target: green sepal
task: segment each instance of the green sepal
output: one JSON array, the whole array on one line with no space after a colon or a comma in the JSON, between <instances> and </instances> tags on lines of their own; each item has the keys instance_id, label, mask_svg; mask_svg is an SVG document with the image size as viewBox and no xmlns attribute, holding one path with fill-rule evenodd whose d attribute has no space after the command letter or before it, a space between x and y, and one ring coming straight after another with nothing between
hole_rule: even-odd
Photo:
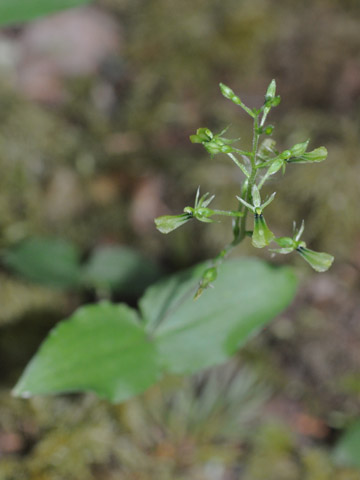
<instances>
[{"instance_id":1,"label":"green sepal","mask_svg":"<svg viewBox=\"0 0 360 480\"><path fill-rule=\"evenodd\" d=\"M265 104L265 109L270 109L270 108L278 106L280 104L281 98L280 96L274 96L276 97L266 99Z\"/></svg>"},{"instance_id":2,"label":"green sepal","mask_svg":"<svg viewBox=\"0 0 360 480\"><path fill-rule=\"evenodd\" d=\"M256 208L260 207L261 203L261 199L259 190L256 184L254 184L252 188L252 202L254 207Z\"/></svg>"},{"instance_id":3,"label":"green sepal","mask_svg":"<svg viewBox=\"0 0 360 480\"><path fill-rule=\"evenodd\" d=\"M286 160L290 159L291 155L291 151L290 150L286 150L282 152L281 152L279 156L279 158L284 159L282 160Z\"/></svg>"},{"instance_id":4,"label":"green sepal","mask_svg":"<svg viewBox=\"0 0 360 480\"><path fill-rule=\"evenodd\" d=\"M280 96L276 96L276 83L274 79L270 82L265 95L265 107L272 108L270 107L277 106L280 102Z\"/></svg>"},{"instance_id":5,"label":"green sepal","mask_svg":"<svg viewBox=\"0 0 360 480\"><path fill-rule=\"evenodd\" d=\"M228 127L227 127L218 134L214 135L208 128L202 128L198 129L195 135L191 135L190 139L192 143L201 143L212 157L213 155L220 153L226 153L226 154L238 151L237 149L230 146L233 143L238 141L240 139L228 139L221 136L227 131Z\"/></svg>"},{"instance_id":6,"label":"green sepal","mask_svg":"<svg viewBox=\"0 0 360 480\"><path fill-rule=\"evenodd\" d=\"M220 153L232 153L236 151L236 149L235 149L229 145L225 144L220 144L220 143L216 141L213 141L209 142L203 143L205 148L211 156Z\"/></svg>"},{"instance_id":7,"label":"green sepal","mask_svg":"<svg viewBox=\"0 0 360 480\"><path fill-rule=\"evenodd\" d=\"M202 139L199 135L193 134L194 135L190 135L189 138L191 142L192 143L196 144L198 143L202 143L203 140Z\"/></svg>"},{"instance_id":8,"label":"green sepal","mask_svg":"<svg viewBox=\"0 0 360 480\"><path fill-rule=\"evenodd\" d=\"M256 128L256 132L260 135L262 134L271 135L275 127L272 125L268 125L266 126L260 126Z\"/></svg>"},{"instance_id":9,"label":"green sepal","mask_svg":"<svg viewBox=\"0 0 360 480\"><path fill-rule=\"evenodd\" d=\"M276 90L276 83L274 79L270 82L265 95L265 101L262 107L263 115L262 120L260 125L262 126L265 122L266 118L270 111L272 107L276 107L280 102L281 100L280 96L275 96Z\"/></svg>"},{"instance_id":10,"label":"green sepal","mask_svg":"<svg viewBox=\"0 0 360 480\"><path fill-rule=\"evenodd\" d=\"M271 99L275 97L276 89L276 82L273 78L269 85L266 92L265 97L266 100Z\"/></svg>"},{"instance_id":11,"label":"green sepal","mask_svg":"<svg viewBox=\"0 0 360 480\"><path fill-rule=\"evenodd\" d=\"M263 248L269 244L275 237L273 233L268 227L264 218L263 214L255 214L254 219L254 228L252 236L252 245L257 248Z\"/></svg>"},{"instance_id":12,"label":"green sepal","mask_svg":"<svg viewBox=\"0 0 360 480\"><path fill-rule=\"evenodd\" d=\"M279 238L274 238L274 241L282 248L276 249L272 249L271 251L282 254L288 254L292 252L296 249L297 245L295 241L290 237L277 237Z\"/></svg>"},{"instance_id":13,"label":"green sepal","mask_svg":"<svg viewBox=\"0 0 360 480\"><path fill-rule=\"evenodd\" d=\"M298 157L302 155L306 152L307 147L309 143L309 140L306 141L295 145L290 149L290 151L292 156L294 157Z\"/></svg>"},{"instance_id":14,"label":"green sepal","mask_svg":"<svg viewBox=\"0 0 360 480\"><path fill-rule=\"evenodd\" d=\"M194 210L194 217L198 220L205 223L211 223L215 222L210 218L215 213L214 210L204 207L199 207Z\"/></svg>"},{"instance_id":15,"label":"green sepal","mask_svg":"<svg viewBox=\"0 0 360 480\"><path fill-rule=\"evenodd\" d=\"M318 272L324 272L328 270L331 266L334 260L333 256L329 254L321 252L317 252L309 249L305 247L299 246L296 250L304 259L306 261L310 264L312 268Z\"/></svg>"},{"instance_id":16,"label":"green sepal","mask_svg":"<svg viewBox=\"0 0 360 480\"><path fill-rule=\"evenodd\" d=\"M277 158L270 166L266 174L267 177L276 173L285 165L285 161L283 159L279 158Z\"/></svg>"},{"instance_id":17,"label":"green sepal","mask_svg":"<svg viewBox=\"0 0 360 480\"><path fill-rule=\"evenodd\" d=\"M185 213L178 215L166 215L158 217L154 220L156 227L160 232L165 234L169 233L178 228L190 220L193 216L189 213Z\"/></svg>"},{"instance_id":18,"label":"green sepal","mask_svg":"<svg viewBox=\"0 0 360 480\"><path fill-rule=\"evenodd\" d=\"M192 135L190 135L190 141L193 143L198 143L209 142L214 136L212 132L207 128L202 127L204 128L201 128L197 129L196 134Z\"/></svg>"}]
</instances>

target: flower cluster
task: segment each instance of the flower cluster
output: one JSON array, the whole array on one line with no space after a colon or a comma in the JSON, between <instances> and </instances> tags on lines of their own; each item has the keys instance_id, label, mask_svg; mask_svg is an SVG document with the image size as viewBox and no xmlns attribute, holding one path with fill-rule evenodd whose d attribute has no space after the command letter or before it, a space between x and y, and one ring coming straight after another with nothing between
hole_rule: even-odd
<instances>
[{"instance_id":1,"label":"flower cluster","mask_svg":"<svg viewBox=\"0 0 360 480\"><path fill-rule=\"evenodd\" d=\"M322 146L308 151L309 140L297 144L283 151L277 151L275 141L270 137L275 127L266 123L267 117L273 107L279 106L280 98L276 93L276 82L272 80L266 92L263 105L259 108L249 109L229 86L220 83L220 89L224 97L230 100L245 111L253 120L253 140L251 150L242 150L233 145L240 139L229 139L224 136L228 128L215 135L209 128L199 128L195 134L190 136L191 142L201 144L213 158L216 154L226 154L242 172L244 176L239 195L236 196L238 203L238 209L229 211L208 208L215 196L208 193L200 197L200 190L197 191L194 207L185 207L183 213L179 215L166 215L155 219L156 227L163 233L169 233L193 218L206 223L214 222L212 217L216 215L228 216L232 217L233 241L226 246L212 262L211 266L205 270L197 292L196 299L216 279L218 266L232 249L247 237L251 235L252 245L257 248L263 248L275 242L279 248L274 248L270 251L281 254L288 254L295 251L309 263L313 269L319 272L325 272L332 264L334 259L332 255L320 252L316 252L307 248L305 242L300 239L304 229L304 221L298 231L294 225L293 237L278 237L269 229L264 216L264 210L274 199L276 192L273 193L262 203L260 192L265 183L273 176L280 172L284 173L288 165L297 164L312 164L324 161L327 156L327 149ZM249 212L253 215L253 227L251 231L247 230L247 216ZM261 135L267 136L260 144Z\"/></svg>"}]
</instances>

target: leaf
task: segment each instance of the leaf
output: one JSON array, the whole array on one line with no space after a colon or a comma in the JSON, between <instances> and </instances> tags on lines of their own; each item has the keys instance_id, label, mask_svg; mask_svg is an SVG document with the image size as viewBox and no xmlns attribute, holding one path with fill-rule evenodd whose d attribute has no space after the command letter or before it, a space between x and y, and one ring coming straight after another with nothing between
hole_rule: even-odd
<instances>
[{"instance_id":1,"label":"leaf","mask_svg":"<svg viewBox=\"0 0 360 480\"><path fill-rule=\"evenodd\" d=\"M357 420L350 426L340 438L333 452L333 455L336 463L342 465L352 467L360 468L360 459L359 455L360 447L360 420Z\"/></svg>"},{"instance_id":2,"label":"leaf","mask_svg":"<svg viewBox=\"0 0 360 480\"><path fill-rule=\"evenodd\" d=\"M79 285L80 279L79 253L74 245L66 241L54 238L30 238L13 247L5 251L2 256L3 262L10 268L27 279L44 285L61 288L66 288Z\"/></svg>"},{"instance_id":3,"label":"leaf","mask_svg":"<svg viewBox=\"0 0 360 480\"><path fill-rule=\"evenodd\" d=\"M146 287L159 278L160 274L159 268L151 261L129 247L105 246L96 249L88 262L83 269L83 279L85 283L98 287L110 290L115 290L125 295L129 294L136 296L142 294Z\"/></svg>"},{"instance_id":4,"label":"leaf","mask_svg":"<svg viewBox=\"0 0 360 480\"><path fill-rule=\"evenodd\" d=\"M0 25L10 25L31 20L37 17L53 13L65 9L82 5L87 3L91 0L1 0L0 5Z\"/></svg>"},{"instance_id":5,"label":"leaf","mask_svg":"<svg viewBox=\"0 0 360 480\"><path fill-rule=\"evenodd\" d=\"M60 323L50 334L26 369L13 391L14 395L26 397L32 395L79 391L91 391L114 402L120 402L145 390L159 378L159 371L155 347L147 338L139 322L137 312L123 304L115 305L103 302L97 305L80 308L66 321Z\"/></svg>"},{"instance_id":6,"label":"leaf","mask_svg":"<svg viewBox=\"0 0 360 480\"><path fill-rule=\"evenodd\" d=\"M69 319L62 322L52 331L26 369L14 390L14 394L25 397L33 395L77 391L92 391L114 402L120 402L143 391L157 380L164 372L191 373L227 360L243 344L256 333L289 303L295 293L296 279L289 268L274 268L259 260L243 259L225 263L219 267L219 274L214 291L207 289L196 302L193 298L207 265L203 264L159 282L147 290L140 305L145 321L140 324L136 312L123 304L117 305L106 303L81 308Z\"/></svg>"},{"instance_id":7,"label":"leaf","mask_svg":"<svg viewBox=\"0 0 360 480\"><path fill-rule=\"evenodd\" d=\"M200 278L206 266L199 266L192 270L162 281L149 288L140 302L140 308L146 323L146 327L152 334L158 347L162 365L167 371L177 373L192 373L204 368L223 362L251 337L288 305L295 293L297 281L290 268L274 268L259 260L253 259L237 259L225 263L219 267L218 277L214 285L215 289L205 291L197 301L191 300L198 287Z\"/></svg>"}]
</instances>

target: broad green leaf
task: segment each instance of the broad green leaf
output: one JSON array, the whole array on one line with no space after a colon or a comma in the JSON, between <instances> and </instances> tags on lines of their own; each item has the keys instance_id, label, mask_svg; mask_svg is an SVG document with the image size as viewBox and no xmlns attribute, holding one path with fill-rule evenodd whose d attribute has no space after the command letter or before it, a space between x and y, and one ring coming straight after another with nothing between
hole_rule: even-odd
<instances>
[{"instance_id":1,"label":"broad green leaf","mask_svg":"<svg viewBox=\"0 0 360 480\"><path fill-rule=\"evenodd\" d=\"M197 289L201 276L206 266L199 266L192 270L162 281L149 288L139 304L148 330L154 338L158 348L162 364L167 371L177 373L191 373L203 368L218 364L224 361L288 305L294 296L297 282L292 270L288 268L274 268L262 261L254 259L235 259L220 266L214 289L207 289L198 300L193 302L192 298Z\"/></svg>"},{"instance_id":2,"label":"broad green leaf","mask_svg":"<svg viewBox=\"0 0 360 480\"><path fill-rule=\"evenodd\" d=\"M87 3L91 0L0 0L0 25L10 25L31 20L37 17L53 13L65 9L82 5Z\"/></svg>"},{"instance_id":3,"label":"broad green leaf","mask_svg":"<svg viewBox=\"0 0 360 480\"><path fill-rule=\"evenodd\" d=\"M256 333L289 303L295 293L296 279L289 268L274 268L259 260L249 259L238 259L221 265L214 290L207 289L197 301L193 299L205 270L209 267L204 264L164 280L149 288L141 301L140 307L145 320L140 324L136 312L125 305L114 305L106 303L81 308L69 319L60 323L47 338L25 371L14 390L15 395L26 396L74 391L92 391L114 402L122 401L143 391L157 380L163 372L192 373L227 360L237 349Z\"/></svg>"},{"instance_id":4,"label":"broad green leaf","mask_svg":"<svg viewBox=\"0 0 360 480\"><path fill-rule=\"evenodd\" d=\"M360 420L358 420L350 426L340 438L335 448L333 453L335 462L341 465L353 467L360 468L360 458L359 454L360 450Z\"/></svg>"},{"instance_id":5,"label":"broad green leaf","mask_svg":"<svg viewBox=\"0 0 360 480\"><path fill-rule=\"evenodd\" d=\"M155 347L147 338L139 322L137 312L123 304L117 305L101 303L97 305L80 308L67 320L59 324L50 334L26 369L13 391L14 395L26 397L33 395L77 391L91 391L114 402L119 402L143 391L157 380L159 376Z\"/></svg>"},{"instance_id":6,"label":"broad green leaf","mask_svg":"<svg viewBox=\"0 0 360 480\"><path fill-rule=\"evenodd\" d=\"M151 261L132 249L127 247L109 246L96 248L88 263L84 266L83 273L83 281L87 284L110 290L115 290L123 294L140 295L145 289L149 285L159 278L160 274L158 267Z\"/></svg>"},{"instance_id":7,"label":"broad green leaf","mask_svg":"<svg viewBox=\"0 0 360 480\"><path fill-rule=\"evenodd\" d=\"M54 238L30 238L11 248L5 251L2 256L3 262L13 270L31 281L54 287L65 288L78 285L80 281L79 252L74 245L65 241Z\"/></svg>"}]
</instances>

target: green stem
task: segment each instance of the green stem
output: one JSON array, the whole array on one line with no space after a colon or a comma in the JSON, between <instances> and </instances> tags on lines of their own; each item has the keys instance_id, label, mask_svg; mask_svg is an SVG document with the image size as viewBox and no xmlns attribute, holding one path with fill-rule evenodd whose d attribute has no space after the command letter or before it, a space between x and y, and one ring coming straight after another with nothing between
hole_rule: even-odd
<instances>
[{"instance_id":1,"label":"green stem","mask_svg":"<svg viewBox=\"0 0 360 480\"><path fill-rule=\"evenodd\" d=\"M234 247L238 245L247 236L246 223L248 209L239 202L239 213L242 216L240 221L240 215L236 218L236 222L233 229L234 233L234 237L231 243L224 247L218 255L214 259L213 266L217 266L222 263ZM251 163L251 171L247 183L246 189L242 193L242 198L249 204L251 200L251 192L256 179L257 173L256 163L259 140L260 135L258 131L259 113L254 118L252 150L248 157Z\"/></svg>"},{"instance_id":2,"label":"green stem","mask_svg":"<svg viewBox=\"0 0 360 480\"><path fill-rule=\"evenodd\" d=\"M251 200L251 194L252 188L255 183L257 172L256 163L256 159L259 140L260 135L258 131L258 120L259 116L258 115L254 118L253 135L253 140L252 151L250 156L251 166L251 171L246 190L244 195L242 198L249 204ZM244 214L240 222L238 238L234 238L235 245L239 244L246 236L246 223L248 210L244 205L241 210Z\"/></svg>"},{"instance_id":3,"label":"green stem","mask_svg":"<svg viewBox=\"0 0 360 480\"><path fill-rule=\"evenodd\" d=\"M242 217L243 215L243 213L239 211L228 211L216 210L217 209L213 210L214 214L217 215L227 216L234 217Z\"/></svg>"}]
</instances>

